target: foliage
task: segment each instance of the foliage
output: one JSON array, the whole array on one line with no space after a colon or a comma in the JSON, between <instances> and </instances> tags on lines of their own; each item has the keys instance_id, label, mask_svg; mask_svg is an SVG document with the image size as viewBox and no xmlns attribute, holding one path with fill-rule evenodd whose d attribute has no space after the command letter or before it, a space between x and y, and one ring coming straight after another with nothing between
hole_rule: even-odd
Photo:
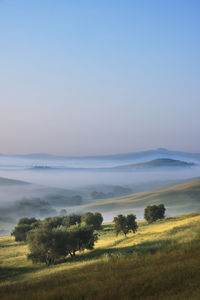
<instances>
[{"instance_id":1,"label":"foliage","mask_svg":"<svg viewBox=\"0 0 200 300\"><path fill-rule=\"evenodd\" d=\"M68 253L72 256L75 256L75 253L78 251L82 251L86 249L91 250L93 249L94 245L98 238L97 234L94 233L94 228L91 226L87 225L83 225L77 224L78 225L71 226L68 231L69 235Z\"/></svg>"},{"instance_id":2,"label":"foliage","mask_svg":"<svg viewBox=\"0 0 200 300\"><path fill-rule=\"evenodd\" d=\"M11 234L12 235L14 236L16 241L26 241L27 237L27 233L31 230L39 226L40 221L34 218L30 218L24 217L26 218L21 218L18 223L18 224L14 229Z\"/></svg>"},{"instance_id":3,"label":"foliage","mask_svg":"<svg viewBox=\"0 0 200 300\"><path fill-rule=\"evenodd\" d=\"M136 233L138 226L136 220L136 216L132 214L128 215L127 214L126 220L128 228L128 229L134 233Z\"/></svg>"},{"instance_id":4,"label":"foliage","mask_svg":"<svg viewBox=\"0 0 200 300\"><path fill-rule=\"evenodd\" d=\"M81 215L75 214L70 214L72 215L65 216L63 219L62 225L63 224L65 226L69 227L73 225L80 224L81 222Z\"/></svg>"},{"instance_id":5,"label":"foliage","mask_svg":"<svg viewBox=\"0 0 200 300\"><path fill-rule=\"evenodd\" d=\"M52 229L45 224L36 229L31 231L30 231L27 237L30 253L27 258L30 259L34 262L44 262L47 264L53 263L56 255L54 251L54 241L52 231Z\"/></svg>"},{"instance_id":6,"label":"foliage","mask_svg":"<svg viewBox=\"0 0 200 300\"><path fill-rule=\"evenodd\" d=\"M83 254L78 254L76 259L53 265L49 268L42 264L33 264L26 258L27 244L15 242L13 238L8 236L0 237L0 258L1 262L0 271L0 289L1 299L7 300L32 299L44 300L49 299L121 299L199 299L200 290L199 281L200 272L199 267L200 260L199 256L200 242L200 213L190 214L167 218L147 226L145 221L138 221L139 228L137 233L126 238L122 236L115 237L113 230L114 223L103 224L103 229L99 234L99 239L93 251L89 251Z\"/></svg>"},{"instance_id":7,"label":"foliage","mask_svg":"<svg viewBox=\"0 0 200 300\"><path fill-rule=\"evenodd\" d=\"M149 223L155 222L157 220L165 218L165 210L166 210L163 204L159 204L161 205L156 205L148 206L146 207L144 213L144 217L147 221Z\"/></svg>"},{"instance_id":8,"label":"foliage","mask_svg":"<svg viewBox=\"0 0 200 300\"><path fill-rule=\"evenodd\" d=\"M63 221L65 217L61 216L57 216L53 217L49 217L47 218L43 221L46 225L48 227L51 229L55 228L62 225Z\"/></svg>"},{"instance_id":9,"label":"foliage","mask_svg":"<svg viewBox=\"0 0 200 300\"><path fill-rule=\"evenodd\" d=\"M136 216L132 214L128 215L127 217L120 214L114 218L114 228L117 236L121 231L126 237L126 234L131 231L134 233L137 231L138 226L136 222Z\"/></svg>"},{"instance_id":10,"label":"foliage","mask_svg":"<svg viewBox=\"0 0 200 300\"><path fill-rule=\"evenodd\" d=\"M69 254L74 257L77 251L82 251L86 249L93 249L94 244L97 240L97 234L95 234L92 226L78 224L68 227L62 225L55 227L48 226L48 223L43 223L39 228L31 231L28 235L28 241L30 252L28 258L35 262L44 262L48 265L54 263L56 259L63 258Z\"/></svg>"},{"instance_id":11,"label":"foliage","mask_svg":"<svg viewBox=\"0 0 200 300\"><path fill-rule=\"evenodd\" d=\"M39 221L35 218L33 217L29 218L25 217L23 218L21 218L18 223L18 225L24 225L25 224L30 225Z\"/></svg>"},{"instance_id":12,"label":"foliage","mask_svg":"<svg viewBox=\"0 0 200 300\"><path fill-rule=\"evenodd\" d=\"M94 213L88 212L84 214L83 214L81 218L81 221L87 224L88 225L89 225L93 226L94 230L101 230L102 226L101 226L103 221L103 217L102 217L101 213L97 212Z\"/></svg>"}]
</instances>

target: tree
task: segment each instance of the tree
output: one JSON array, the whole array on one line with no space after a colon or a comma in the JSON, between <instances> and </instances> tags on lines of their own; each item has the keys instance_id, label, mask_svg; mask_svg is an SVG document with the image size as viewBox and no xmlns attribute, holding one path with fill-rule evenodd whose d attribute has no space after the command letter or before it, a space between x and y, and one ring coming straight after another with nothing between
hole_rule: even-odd
<instances>
[{"instance_id":1,"label":"tree","mask_svg":"<svg viewBox=\"0 0 200 300\"><path fill-rule=\"evenodd\" d=\"M101 213L96 212L94 213L88 212L81 216L81 221L87 224L88 225L89 225L93 226L94 230L101 230L102 227L101 226L103 221L103 217L102 217Z\"/></svg>"},{"instance_id":2,"label":"tree","mask_svg":"<svg viewBox=\"0 0 200 300\"><path fill-rule=\"evenodd\" d=\"M121 231L126 237L126 234L131 231L134 233L137 231L138 226L136 222L136 216L132 214L128 215L127 217L120 214L114 218L114 228L117 236Z\"/></svg>"},{"instance_id":3,"label":"tree","mask_svg":"<svg viewBox=\"0 0 200 300\"><path fill-rule=\"evenodd\" d=\"M65 226L69 227L73 225L80 224L81 222L81 215L75 214L70 214L72 215L65 216L63 219L62 225L63 224Z\"/></svg>"},{"instance_id":4,"label":"tree","mask_svg":"<svg viewBox=\"0 0 200 300\"><path fill-rule=\"evenodd\" d=\"M75 253L78 251L82 251L85 249L91 250L94 246L94 244L97 240L98 239L98 235L94 233L94 229L93 226L76 224L77 225L71 226L68 230L69 234L69 238L68 251L71 256L75 256Z\"/></svg>"},{"instance_id":5,"label":"tree","mask_svg":"<svg viewBox=\"0 0 200 300\"><path fill-rule=\"evenodd\" d=\"M128 227L128 229L132 231L134 234L137 230L138 226L136 220L136 216L132 214L128 215L127 215L126 219Z\"/></svg>"},{"instance_id":6,"label":"tree","mask_svg":"<svg viewBox=\"0 0 200 300\"><path fill-rule=\"evenodd\" d=\"M18 225L24 225L25 224L30 225L39 221L35 218L33 217L29 218L25 217L23 218L21 218L18 223Z\"/></svg>"},{"instance_id":7,"label":"tree","mask_svg":"<svg viewBox=\"0 0 200 300\"><path fill-rule=\"evenodd\" d=\"M45 222L47 226L52 229L53 228L55 228L62 225L63 221L65 217L61 216L56 216L54 217L49 217L44 220L44 224Z\"/></svg>"},{"instance_id":8,"label":"tree","mask_svg":"<svg viewBox=\"0 0 200 300\"><path fill-rule=\"evenodd\" d=\"M97 234L95 234L92 226L76 224L68 228L65 226L49 227L47 223L43 223L38 229L33 230L28 233L28 243L30 251L28 258L35 262L44 262L48 265L54 263L56 259L63 258L70 254L74 258L76 251L82 251L85 249L93 249L94 244L97 240Z\"/></svg>"},{"instance_id":9,"label":"tree","mask_svg":"<svg viewBox=\"0 0 200 300\"><path fill-rule=\"evenodd\" d=\"M28 259L31 259L34 263L39 262L44 262L48 265L54 263L56 256L57 256L54 247L57 243L54 241L53 236L53 232L52 228L48 227L47 224L44 224L38 228L33 230L28 233L27 238L28 243L30 251L30 254L28 254Z\"/></svg>"},{"instance_id":10,"label":"tree","mask_svg":"<svg viewBox=\"0 0 200 300\"><path fill-rule=\"evenodd\" d=\"M116 234L117 236L120 232L124 232L125 237L128 232L128 228L126 220L126 217L120 214L121 215L119 215L114 218L114 222L115 224L114 226Z\"/></svg>"},{"instance_id":11,"label":"tree","mask_svg":"<svg viewBox=\"0 0 200 300\"><path fill-rule=\"evenodd\" d=\"M40 221L34 218L29 218L25 217L20 219L17 225L14 229L11 234L12 235L14 236L16 241L26 241L27 237L27 233L31 230L39 226Z\"/></svg>"},{"instance_id":12,"label":"tree","mask_svg":"<svg viewBox=\"0 0 200 300\"><path fill-rule=\"evenodd\" d=\"M165 218L165 210L166 210L164 205L162 204L158 205L147 206L144 211L144 217L147 221L149 223L155 222L156 220Z\"/></svg>"}]
</instances>

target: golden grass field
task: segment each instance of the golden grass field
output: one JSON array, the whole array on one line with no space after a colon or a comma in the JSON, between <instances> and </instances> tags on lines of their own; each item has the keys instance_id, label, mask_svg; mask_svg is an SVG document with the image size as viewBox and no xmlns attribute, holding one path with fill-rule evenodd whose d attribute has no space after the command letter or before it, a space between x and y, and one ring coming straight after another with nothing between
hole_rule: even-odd
<instances>
[{"instance_id":1,"label":"golden grass field","mask_svg":"<svg viewBox=\"0 0 200 300\"><path fill-rule=\"evenodd\" d=\"M84 209L86 211L98 211L98 210L107 212L109 211L113 212L114 211L118 212L119 210L134 209L135 213L150 204L158 204L163 203L167 209L167 212L173 214L174 216L174 212L179 213L186 213L200 210L200 197L199 199L200 191L200 180L193 180L185 183L178 184L168 188L164 188L156 190L145 192L136 193L121 197L117 198L113 198L104 200L100 200L93 203L81 206L81 209Z\"/></svg>"},{"instance_id":2,"label":"golden grass field","mask_svg":"<svg viewBox=\"0 0 200 300\"><path fill-rule=\"evenodd\" d=\"M139 222L139 228L136 234L129 233L126 238L122 235L115 236L112 223L104 223L94 250L80 253L73 259L69 258L65 261L49 267L43 264L33 264L25 258L29 250L25 243L15 242L12 236L0 237L0 299L82 299L200 299L200 286L199 282L200 274L200 212L165 219L149 225L144 221Z\"/></svg>"}]
</instances>

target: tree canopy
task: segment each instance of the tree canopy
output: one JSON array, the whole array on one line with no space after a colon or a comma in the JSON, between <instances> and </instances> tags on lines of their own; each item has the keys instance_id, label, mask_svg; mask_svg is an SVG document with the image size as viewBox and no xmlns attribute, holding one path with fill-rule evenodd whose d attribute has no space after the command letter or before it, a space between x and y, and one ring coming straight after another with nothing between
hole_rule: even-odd
<instances>
[{"instance_id":1,"label":"tree canopy","mask_svg":"<svg viewBox=\"0 0 200 300\"><path fill-rule=\"evenodd\" d=\"M101 226L103 221L103 217L102 217L101 213L97 212L94 213L88 212L84 214L83 214L81 218L81 221L87 224L88 225L93 226L94 230L101 230L102 227Z\"/></svg>"},{"instance_id":2,"label":"tree canopy","mask_svg":"<svg viewBox=\"0 0 200 300\"><path fill-rule=\"evenodd\" d=\"M131 231L134 233L137 231L138 226L136 220L136 216L132 214L125 216L121 214L114 218L114 227L116 234L117 235L121 233L121 232L125 235Z\"/></svg>"},{"instance_id":3,"label":"tree canopy","mask_svg":"<svg viewBox=\"0 0 200 300\"><path fill-rule=\"evenodd\" d=\"M15 227L11 234L12 235L14 236L16 241L26 241L27 237L27 233L31 230L39 226L40 221L34 218L30 218L24 217L26 218L21 218L18 223Z\"/></svg>"},{"instance_id":4,"label":"tree canopy","mask_svg":"<svg viewBox=\"0 0 200 300\"><path fill-rule=\"evenodd\" d=\"M37 229L33 230L28 233L28 243L30 251L28 258L35 262L44 262L48 265L54 263L56 259L63 258L68 255L75 256L76 251L82 251L86 249L93 249L94 244L97 240L97 234L94 233L94 227L83 224L78 224L68 227L68 228L62 225L53 228L49 227L45 222Z\"/></svg>"},{"instance_id":5,"label":"tree canopy","mask_svg":"<svg viewBox=\"0 0 200 300\"><path fill-rule=\"evenodd\" d=\"M144 211L144 217L147 221L149 223L155 222L156 220L165 218L165 212L166 208L165 208L164 204L159 204L161 205L157 205L147 206Z\"/></svg>"}]
</instances>

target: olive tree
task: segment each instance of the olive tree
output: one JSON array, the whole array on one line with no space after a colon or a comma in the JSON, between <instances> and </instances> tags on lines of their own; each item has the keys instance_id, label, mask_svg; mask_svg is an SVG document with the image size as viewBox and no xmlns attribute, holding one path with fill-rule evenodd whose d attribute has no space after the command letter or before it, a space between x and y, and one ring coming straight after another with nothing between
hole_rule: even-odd
<instances>
[{"instance_id":1,"label":"olive tree","mask_svg":"<svg viewBox=\"0 0 200 300\"><path fill-rule=\"evenodd\" d=\"M30 251L28 258L35 262L44 262L48 265L54 263L56 259L70 255L74 257L77 251L82 251L86 249L93 249L94 244L97 240L97 234L95 234L92 226L78 224L68 227L62 225L54 228L49 227L45 222L37 229L30 231L28 235L28 243Z\"/></svg>"},{"instance_id":2,"label":"olive tree","mask_svg":"<svg viewBox=\"0 0 200 300\"><path fill-rule=\"evenodd\" d=\"M121 214L114 218L114 229L117 235L122 232L125 235L131 231L134 233L137 231L138 226L136 220L136 216L132 214L128 215L129 216L125 216Z\"/></svg>"},{"instance_id":3,"label":"olive tree","mask_svg":"<svg viewBox=\"0 0 200 300\"><path fill-rule=\"evenodd\" d=\"M93 226L94 230L101 230L102 226L101 226L103 221L103 217L102 217L101 213L97 212L94 213L88 212L84 214L83 214L81 218L81 221L87 224L88 225Z\"/></svg>"},{"instance_id":4,"label":"olive tree","mask_svg":"<svg viewBox=\"0 0 200 300\"><path fill-rule=\"evenodd\" d=\"M149 223L155 222L156 220L165 218L165 210L166 210L164 205L162 204L158 205L151 205L150 207L150 205L145 208L144 212L144 216L145 220Z\"/></svg>"},{"instance_id":5,"label":"olive tree","mask_svg":"<svg viewBox=\"0 0 200 300\"><path fill-rule=\"evenodd\" d=\"M11 234L12 235L14 236L16 241L26 241L27 239L27 233L31 230L39 226L40 221L34 218L30 218L24 217L26 218L21 218L18 223L15 227Z\"/></svg>"}]
</instances>

